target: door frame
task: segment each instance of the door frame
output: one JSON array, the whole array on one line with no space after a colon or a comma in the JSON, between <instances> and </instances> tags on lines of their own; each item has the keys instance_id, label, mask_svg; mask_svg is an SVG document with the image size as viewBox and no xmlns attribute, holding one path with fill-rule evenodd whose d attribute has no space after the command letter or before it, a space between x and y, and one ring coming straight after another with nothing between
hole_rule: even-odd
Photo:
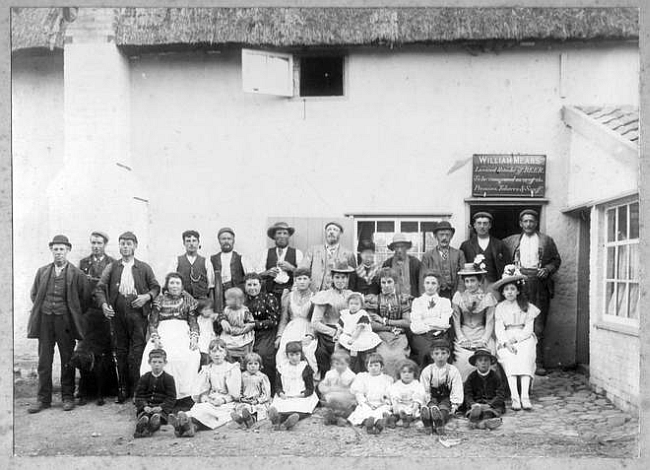
<instances>
[{"instance_id":1,"label":"door frame","mask_svg":"<svg viewBox=\"0 0 650 470\"><path fill-rule=\"evenodd\" d=\"M471 206L520 206L529 204L530 205L540 206L542 211L540 214L540 225L537 229L543 232L546 231L544 212L546 206L549 202L549 198L530 198L498 197L487 197L483 198L479 197L470 197L464 199L465 205L465 239L469 239L471 235L471 227L472 223L471 218Z\"/></svg>"}]
</instances>

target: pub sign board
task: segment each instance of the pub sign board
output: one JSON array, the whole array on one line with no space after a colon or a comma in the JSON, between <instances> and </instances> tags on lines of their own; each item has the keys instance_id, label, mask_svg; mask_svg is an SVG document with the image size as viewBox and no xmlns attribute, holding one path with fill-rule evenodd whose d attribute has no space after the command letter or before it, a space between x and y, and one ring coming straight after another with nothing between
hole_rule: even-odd
<instances>
[{"instance_id":1,"label":"pub sign board","mask_svg":"<svg viewBox=\"0 0 650 470\"><path fill-rule=\"evenodd\" d=\"M546 155L518 154L473 154L472 197L508 197L537 198L545 196Z\"/></svg>"}]
</instances>

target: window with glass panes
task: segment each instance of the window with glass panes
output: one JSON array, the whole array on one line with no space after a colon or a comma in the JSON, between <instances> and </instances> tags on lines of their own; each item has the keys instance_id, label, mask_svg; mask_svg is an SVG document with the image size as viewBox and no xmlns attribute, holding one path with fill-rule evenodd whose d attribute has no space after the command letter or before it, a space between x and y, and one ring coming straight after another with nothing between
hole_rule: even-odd
<instances>
[{"instance_id":1,"label":"window with glass panes","mask_svg":"<svg viewBox=\"0 0 650 470\"><path fill-rule=\"evenodd\" d=\"M360 240L372 240L376 246L376 263L381 264L393 254L388 247L396 233L403 232L413 244L408 254L421 259L424 252L434 248L436 243L433 231L438 222L449 219L445 216L415 217L355 218L356 223L357 245Z\"/></svg>"},{"instance_id":2,"label":"window with glass panes","mask_svg":"<svg viewBox=\"0 0 650 470\"><path fill-rule=\"evenodd\" d=\"M630 319L638 321L639 313L639 202L631 203L605 208L606 239L605 244L605 316Z\"/></svg>"}]
</instances>

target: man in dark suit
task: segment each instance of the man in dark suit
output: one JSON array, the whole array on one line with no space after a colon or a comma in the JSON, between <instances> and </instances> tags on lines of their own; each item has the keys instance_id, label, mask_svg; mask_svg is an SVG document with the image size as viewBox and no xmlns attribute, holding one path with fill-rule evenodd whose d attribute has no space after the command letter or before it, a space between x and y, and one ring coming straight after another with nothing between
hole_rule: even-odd
<instances>
[{"instance_id":1,"label":"man in dark suit","mask_svg":"<svg viewBox=\"0 0 650 470\"><path fill-rule=\"evenodd\" d=\"M83 314L90 300L90 290L85 274L66 260L72 246L67 237L63 235L56 235L48 245L53 256L53 262L38 269L30 294L33 305L29 319L27 337L38 339L38 376L39 382L37 402L28 408L28 413L37 413L51 406L52 394L52 364L54 356L54 345L58 346L61 365L61 392L64 412L74 409L75 370L69 363L75 348L75 341L83 338L85 330Z\"/></svg>"},{"instance_id":2,"label":"man in dark suit","mask_svg":"<svg viewBox=\"0 0 650 470\"><path fill-rule=\"evenodd\" d=\"M519 214L519 224L522 229L522 233L507 237L504 241L515 264L519 267L521 272L528 277L525 288L529 301L540 309L541 313L535 319L534 330L537 337L537 375L547 375L544 366L544 332L550 305L550 300L554 295L554 283L553 276L558 270L561 264L561 259L554 240L550 237L538 231L539 214L534 210L526 209Z\"/></svg>"},{"instance_id":3,"label":"man in dark suit","mask_svg":"<svg viewBox=\"0 0 650 470\"><path fill-rule=\"evenodd\" d=\"M441 221L434 229L434 235L437 241L437 246L433 249L426 252L422 258L422 262L420 280L420 292L424 292L424 281L423 277L425 273L432 272L438 275L441 280L441 284L438 293L439 296L451 299L459 287L459 278L458 273L462 268L465 263L465 257L462 251L451 247L450 243L455 233L455 228L447 221Z\"/></svg>"},{"instance_id":4,"label":"man in dark suit","mask_svg":"<svg viewBox=\"0 0 650 470\"><path fill-rule=\"evenodd\" d=\"M103 272L94 290L94 296L97 306L102 308L103 314L114 322L119 379L127 396L118 396L118 402L123 402L134 393L138 381L142 356L146 341L147 320L153 301L160 291L160 286L155 277L153 271L149 265L134 257L138 242L136 236L131 232L126 232L119 236L119 247L122 258L108 265Z\"/></svg>"},{"instance_id":5,"label":"man in dark suit","mask_svg":"<svg viewBox=\"0 0 650 470\"><path fill-rule=\"evenodd\" d=\"M415 298L419 297L420 287L420 279L421 263L416 257L407 254L408 250L412 247L412 242L402 233L395 233L393 240L387 247L396 254L384 262L383 267L389 267L394 269L398 274L402 294L408 294Z\"/></svg>"},{"instance_id":6,"label":"man in dark suit","mask_svg":"<svg viewBox=\"0 0 650 470\"><path fill-rule=\"evenodd\" d=\"M102 367L106 362L96 358L109 358L111 353L110 330L108 322L101 309L95 305L91 304L85 313L86 329L83 342L86 349L96 357L94 367ZM91 254L80 261L79 268L85 274L92 292L96 286L105 268L115 260L104 252L109 239L108 235L100 231L93 231L90 236ZM79 405L85 405L87 397L99 392L95 378L96 374L90 371L80 369L79 392ZM114 369L104 368L103 373L110 374L112 369L114 377ZM98 404L103 402L102 395L98 395ZM110 384L111 380L105 380L104 383Z\"/></svg>"},{"instance_id":7,"label":"man in dark suit","mask_svg":"<svg viewBox=\"0 0 650 470\"><path fill-rule=\"evenodd\" d=\"M492 215L486 212L477 212L473 218L473 224L476 234L472 236L461 244L460 249L463 253L467 263L472 263L478 255L482 255L487 273L485 276L487 282L493 283L500 279L503 273L505 266L511 262L511 258L509 252L504 243L500 240L490 236L490 230L492 226L493 219Z\"/></svg>"}]
</instances>

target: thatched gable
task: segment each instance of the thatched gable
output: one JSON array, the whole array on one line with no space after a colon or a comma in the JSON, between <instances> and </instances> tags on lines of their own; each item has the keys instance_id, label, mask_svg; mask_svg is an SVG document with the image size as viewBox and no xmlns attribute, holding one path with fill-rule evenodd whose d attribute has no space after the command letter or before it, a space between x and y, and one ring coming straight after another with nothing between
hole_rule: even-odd
<instances>
[{"instance_id":1,"label":"thatched gable","mask_svg":"<svg viewBox=\"0 0 650 470\"><path fill-rule=\"evenodd\" d=\"M637 8L120 8L116 9L115 34L117 44L125 47L200 44L218 45L229 44L281 47L382 45L395 46L413 44L437 44L459 42L546 40L554 41L639 39L639 14ZM61 47L66 22L61 19L60 8L48 9L12 9L12 50L30 47Z\"/></svg>"}]
</instances>

